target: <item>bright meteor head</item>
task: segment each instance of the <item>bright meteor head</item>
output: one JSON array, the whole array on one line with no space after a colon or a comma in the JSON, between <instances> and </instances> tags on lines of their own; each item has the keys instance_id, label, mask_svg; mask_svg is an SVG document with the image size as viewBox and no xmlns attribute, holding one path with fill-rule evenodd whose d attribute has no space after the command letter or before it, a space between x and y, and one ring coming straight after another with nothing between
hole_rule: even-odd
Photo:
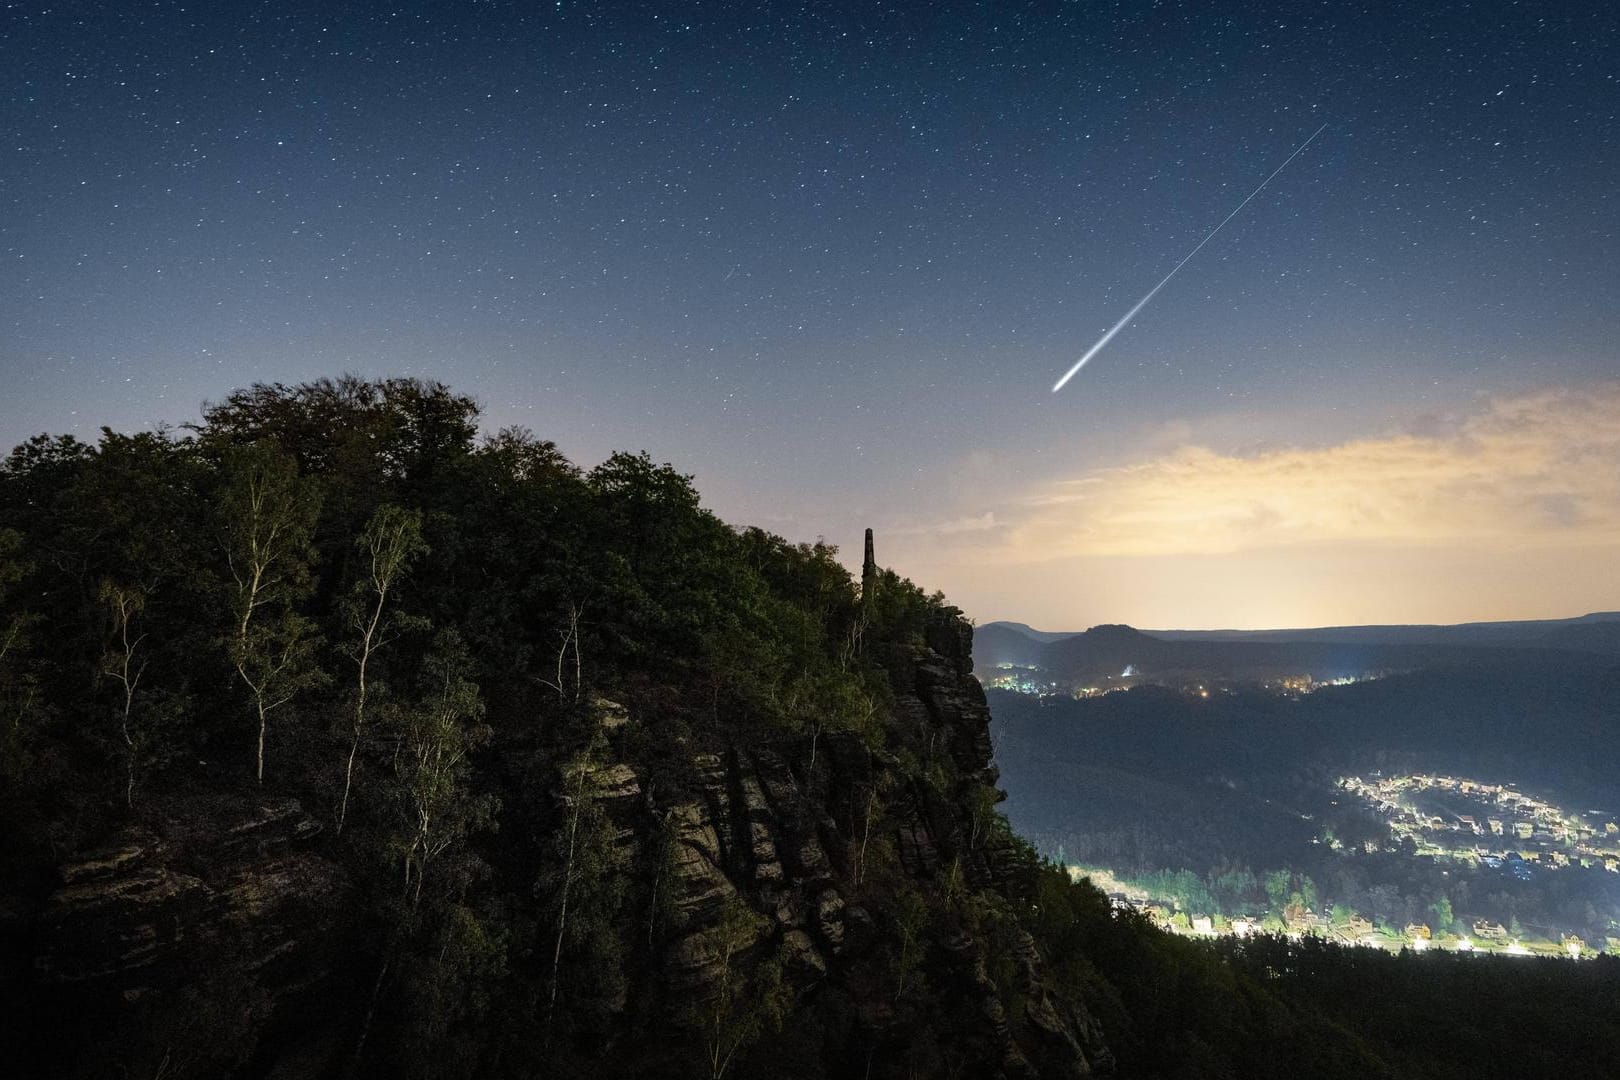
<instances>
[{"instance_id":1,"label":"bright meteor head","mask_svg":"<svg viewBox=\"0 0 1620 1080\"><path fill-rule=\"evenodd\" d=\"M1174 273L1169 275L1133 306L1129 311L1060 378L1052 388L1052 392L1056 393L1120 332L1152 298Z\"/></svg>"}]
</instances>

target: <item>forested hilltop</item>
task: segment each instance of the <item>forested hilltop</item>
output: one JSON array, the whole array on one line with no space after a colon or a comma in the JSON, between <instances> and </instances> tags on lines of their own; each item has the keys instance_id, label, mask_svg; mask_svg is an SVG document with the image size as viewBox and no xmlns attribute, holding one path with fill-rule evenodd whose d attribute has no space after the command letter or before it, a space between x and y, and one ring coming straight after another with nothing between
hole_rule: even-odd
<instances>
[{"instance_id":1,"label":"forested hilltop","mask_svg":"<svg viewBox=\"0 0 1620 1080\"><path fill-rule=\"evenodd\" d=\"M728 526L703 508L689 478L642 455L620 454L587 471L524 430L480 437L476 404L435 382L349 379L238 391L180 431L31 439L0 464L0 998L12 1075L77 1077L846 1076L1483 1076L1510 1064L1517 1075L1599 1076L1620 1073L1620 975L1615 964L1376 956L1268 938L1219 950L1164 934L1033 855L1000 817L985 698L971 674L971 632L959 611L872 563L857 583L828 548Z\"/></svg>"}]
</instances>

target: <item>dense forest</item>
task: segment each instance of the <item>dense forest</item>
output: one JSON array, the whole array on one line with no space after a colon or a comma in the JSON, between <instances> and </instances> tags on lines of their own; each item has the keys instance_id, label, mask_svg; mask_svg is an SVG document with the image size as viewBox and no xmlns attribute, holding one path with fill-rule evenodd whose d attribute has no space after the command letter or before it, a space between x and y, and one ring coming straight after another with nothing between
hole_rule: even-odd
<instances>
[{"instance_id":1,"label":"dense forest","mask_svg":"<svg viewBox=\"0 0 1620 1080\"><path fill-rule=\"evenodd\" d=\"M1035 855L999 814L984 698L972 676L968 625L943 600L876 566L855 581L830 548L729 526L703 508L689 477L635 453L584 470L526 430L481 435L475 402L431 381L342 379L235 392L185 429L30 439L0 464L0 991L14 1075L163 1077L574 1076L1480 1076L1511 1060L1519 1076L1620 1074L1620 964L1375 956L1270 938L1223 949L1164 934Z\"/></svg>"}]
</instances>

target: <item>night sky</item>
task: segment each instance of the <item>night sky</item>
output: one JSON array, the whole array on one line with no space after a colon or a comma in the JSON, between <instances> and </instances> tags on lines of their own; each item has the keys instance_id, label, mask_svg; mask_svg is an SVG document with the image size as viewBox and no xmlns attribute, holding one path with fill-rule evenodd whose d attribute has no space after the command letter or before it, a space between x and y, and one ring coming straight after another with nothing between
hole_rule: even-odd
<instances>
[{"instance_id":1,"label":"night sky","mask_svg":"<svg viewBox=\"0 0 1620 1080\"><path fill-rule=\"evenodd\" d=\"M615 449L644 449L691 472L716 512L802 540L823 536L858 557L861 527L877 528L880 560L949 595L980 620L1009 617L1064 630L1112 620L1147 626L1253 626L1571 615L1620 604L1620 22L1613 4L535 4L448 3L8 3L0 17L0 440L187 421L234 386L341 374L438 376L480 399L490 428L521 423L590 466ZM1328 127L1059 394L1051 384L1320 124Z\"/></svg>"}]
</instances>

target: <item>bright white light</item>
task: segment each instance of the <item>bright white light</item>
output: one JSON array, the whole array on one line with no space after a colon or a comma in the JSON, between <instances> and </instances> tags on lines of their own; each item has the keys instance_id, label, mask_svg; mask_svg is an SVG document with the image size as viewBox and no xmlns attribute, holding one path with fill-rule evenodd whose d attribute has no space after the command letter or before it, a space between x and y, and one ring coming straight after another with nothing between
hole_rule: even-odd
<instances>
[{"instance_id":1,"label":"bright white light","mask_svg":"<svg viewBox=\"0 0 1620 1080\"><path fill-rule=\"evenodd\" d=\"M1052 392L1056 393L1120 332L1161 289L1234 217L1255 197L1328 126L1324 124L1309 137L1241 203L1173 268L1170 272L1141 299L1053 385Z\"/></svg>"}]
</instances>

